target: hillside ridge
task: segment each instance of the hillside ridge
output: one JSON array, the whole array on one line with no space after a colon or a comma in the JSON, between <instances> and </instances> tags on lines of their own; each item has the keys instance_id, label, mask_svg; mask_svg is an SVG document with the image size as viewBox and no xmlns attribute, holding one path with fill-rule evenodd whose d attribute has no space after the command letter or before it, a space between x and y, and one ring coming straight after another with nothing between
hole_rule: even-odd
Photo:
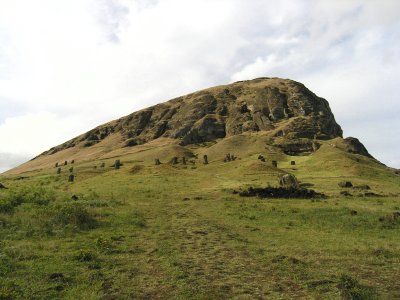
<instances>
[{"instance_id":1,"label":"hillside ridge","mask_svg":"<svg viewBox=\"0 0 400 300\"><path fill-rule=\"evenodd\" d=\"M124 142L123 146L130 147L142 144L161 137L178 139L181 145L185 145L211 141L247 132L268 131L275 131L274 136L285 136L289 139L303 138L314 139L329 139L342 136L342 129L336 122L327 101L313 93L302 84L288 79L272 78L265 77L211 88L199 91L164 102L138 111L121 118L99 126L85 133L45 152L40 155L50 155L62 150L77 146L90 147L102 141L109 136L117 133L121 134ZM285 126L280 126L282 121L286 121Z\"/></svg>"},{"instance_id":2,"label":"hillside ridge","mask_svg":"<svg viewBox=\"0 0 400 300\"><path fill-rule=\"evenodd\" d=\"M123 117L98 126L87 132L44 152L11 172L16 173L37 170L69 160L77 159L81 161L105 159L153 149L159 149L153 153L160 158L181 155L178 153L193 153L189 148L217 142L242 135L257 135L257 147L250 151L243 149L242 153L250 153L268 148L280 153L293 156L308 155L318 150L324 141L342 138L343 131L337 123L327 100L316 95L301 83L288 79L263 77L251 80L241 81L230 84L217 86L194 92L132 113ZM365 147L355 138L346 138L339 144L348 152L362 155L372 158ZM226 151L239 151L233 142L228 143L232 146ZM240 147L246 148L246 143Z\"/></svg>"}]
</instances>

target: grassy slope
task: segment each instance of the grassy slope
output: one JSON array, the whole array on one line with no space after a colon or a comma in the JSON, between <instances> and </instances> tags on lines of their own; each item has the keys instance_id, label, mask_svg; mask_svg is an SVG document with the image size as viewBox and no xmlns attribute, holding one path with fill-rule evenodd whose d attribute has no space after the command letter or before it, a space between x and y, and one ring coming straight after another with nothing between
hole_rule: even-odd
<instances>
[{"instance_id":1,"label":"grassy slope","mask_svg":"<svg viewBox=\"0 0 400 300\"><path fill-rule=\"evenodd\" d=\"M348 276L359 281L353 292L374 297L392 299L400 297L400 241L399 237L400 221L385 217L400 209L400 177L373 161L360 156L345 153L340 150L340 141L327 143L316 153L305 157L291 157L276 153L262 153L269 158L279 158L279 171L257 160L259 148L251 151L238 147L239 160L224 164L220 159L229 147L229 140L223 143L190 150L199 154L208 153L212 164L202 166L200 157L195 166L151 165L155 153L125 156L121 159L124 165L118 172L109 167L113 160L106 161L108 167L93 169L100 162L86 162L75 164L76 183L67 183L67 166L61 175L56 175L54 169L21 174L29 178L7 177L0 180L11 189L0 191L0 204L20 198L16 193L22 189L22 203L15 204L14 210L0 213L0 296L46 299L62 298L107 299L141 298L214 299L233 298L242 299L265 298L288 299L299 298L338 299L345 290L337 287ZM264 200L253 198L242 198L232 193L233 190L253 186L275 185L278 173L291 171L304 183L314 184L312 188L330 195L327 200ZM369 184L372 191L388 197L362 197L363 191L349 190L353 197L342 197L337 182L350 179L354 184ZM297 161L294 169L289 165L292 159ZM189 150L174 148L178 154ZM71 200L71 195L77 195L79 200ZM356 210L358 215L351 215L351 210Z\"/></svg>"}]
</instances>

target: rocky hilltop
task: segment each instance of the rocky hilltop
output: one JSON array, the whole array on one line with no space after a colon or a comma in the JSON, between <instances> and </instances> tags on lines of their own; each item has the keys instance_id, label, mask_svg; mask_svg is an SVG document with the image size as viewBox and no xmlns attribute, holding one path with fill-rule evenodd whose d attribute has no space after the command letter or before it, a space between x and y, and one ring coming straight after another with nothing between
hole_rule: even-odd
<instances>
[{"instance_id":1,"label":"rocky hilltop","mask_svg":"<svg viewBox=\"0 0 400 300\"><path fill-rule=\"evenodd\" d=\"M232 84L211 88L180 97L133 113L129 115L98 127L65 143L51 149L41 155L50 155L69 148L78 146L89 147L99 143L111 135L118 133L122 135L125 147L131 147L145 143L161 137L177 139L181 145L207 142L248 132L269 131L273 137L284 137L287 151L300 152L310 150L311 143L295 143L297 147L287 141L295 142L299 139L318 140L324 140L342 136L342 129L336 122L328 103L325 99L317 96L302 84L288 79L270 78L260 78L252 80L236 82Z\"/></svg>"},{"instance_id":2,"label":"rocky hilltop","mask_svg":"<svg viewBox=\"0 0 400 300\"><path fill-rule=\"evenodd\" d=\"M371 158L366 148L355 138L342 139L342 129L336 122L327 100L317 96L302 84L289 79L271 78L258 78L215 87L199 91L155 105L99 126L83 134L45 152L28 162L8 172L14 174L50 168L57 164L63 164L67 161L78 160L79 162L120 158L133 160L150 162L157 158L167 161L175 157L195 157L199 155L210 154L212 159L221 159L221 155L230 152L245 156L263 153L273 159L283 159L285 155L293 156L308 155L315 152L325 145L338 148L348 153L358 154Z\"/></svg>"}]
</instances>

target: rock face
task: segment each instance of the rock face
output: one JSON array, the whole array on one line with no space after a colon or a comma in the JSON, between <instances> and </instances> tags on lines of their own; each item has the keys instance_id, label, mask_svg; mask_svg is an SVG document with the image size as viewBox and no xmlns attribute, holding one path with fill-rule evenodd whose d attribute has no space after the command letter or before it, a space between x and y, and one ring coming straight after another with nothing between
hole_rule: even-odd
<instances>
[{"instance_id":1,"label":"rock face","mask_svg":"<svg viewBox=\"0 0 400 300\"><path fill-rule=\"evenodd\" d=\"M298 153L315 151L318 145L314 140L330 139L342 136L342 129L336 122L334 117L326 100L317 96L300 83L288 79L270 78L259 78L253 80L238 82L228 85L215 87L200 91L184 96L138 111L119 119L100 126L63 144L49 150L41 155L50 155L62 150L76 146L85 147L90 147L110 136L117 133L121 134L125 142L124 147L131 147L142 144L161 137L178 139L182 145L206 142L248 132L268 131L272 137L278 140L283 138L285 142L278 145L289 154L297 155ZM363 150L350 141L349 145L354 151Z\"/></svg>"}]
</instances>

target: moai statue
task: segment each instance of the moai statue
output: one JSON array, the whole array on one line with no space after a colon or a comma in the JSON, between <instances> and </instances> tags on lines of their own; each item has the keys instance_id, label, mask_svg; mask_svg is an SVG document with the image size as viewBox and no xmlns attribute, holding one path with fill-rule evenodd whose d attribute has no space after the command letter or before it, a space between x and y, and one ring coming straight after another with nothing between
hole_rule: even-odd
<instances>
[{"instance_id":1,"label":"moai statue","mask_svg":"<svg viewBox=\"0 0 400 300\"><path fill-rule=\"evenodd\" d=\"M66 160L64 163L65 167L68 163Z\"/></svg>"},{"instance_id":2,"label":"moai statue","mask_svg":"<svg viewBox=\"0 0 400 300\"><path fill-rule=\"evenodd\" d=\"M61 174L61 169L60 166L57 170L57 174Z\"/></svg>"},{"instance_id":3,"label":"moai statue","mask_svg":"<svg viewBox=\"0 0 400 300\"><path fill-rule=\"evenodd\" d=\"M58 161L55 165L56 169L58 166Z\"/></svg>"},{"instance_id":4,"label":"moai statue","mask_svg":"<svg viewBox=\"0 0 400 300\"><path fill-rule=\"evenodd\" d=\"M291 161L291 165L296 165L295 161Z\"/></svg>"},{"instance_id":5,"label":"moai statue","mask_svg":"<svg viewBox=\"0 0 400 300\"><path fill-rule=\"evenodd\" d=\"M105 166L105 162L101 162L103 163L99 166L102 168L106 167Z\"/></svg>"},{"instance_id":6,"label":"moai statue","mask_svg":"<svg viewBox=\"0 0 400 300\"><path fill-rule=\"evenodd\" d=\"M73 167L71 167L70 169L69 167L69 172L72 173L73 171Z\"/></svg>"},{"instance_id":7,"label":"moai statue","mask_svg":"<svg viewBox=\"0 0 400 300\"><path fill-rule=\"evenodd\" d=\"M116 170L120 169L121 163L119 159L117 161L116 159L114 166Z\"/></svg>"},{"instance_id":8,"label":"moai statue","mask_svg":"<svg viewBox=\"0 0 400 300\"><path fill-rule=\"evenodd\" d=\"M73 161L72 159L71 164L74 164L74 160Z\"/></svg>"},{"instance_id":9,"label":"moai statue","mask_svg":"<svg viewBox=\"0 0 400 300\"><path fill-rule=\"evenodd\" d=\"M229 152L227 155L226 153L226 160L227 162L231 161L231 156Z\"/></svg>"},{"instance_id":10,"label":"moai statue","mask_svg":"<svg viewBox=\"0 0 400 300\"><path fill-rule=\"evenodd\" d=\"M204 155L203 158L203 164L208 164L208 159L207 155Z\"/></svg>"},{"instance_id":11,"label":"moai statue","mask_svg":"<svg viewBox=\"0 0 400 300\"><path fill-rule=\"evenodd\" d=\"M68 181L69 182L74 182L74 177L75 177L72 173L70 176L69 174Z\"/></svg>"},{"instance_id":12,"label":"moai statue","mask_svg":"<svg viewBox=\"0 0 400 300\"><path fill-rule=\"evenodd\" d=\"M185 165L186 165L186 158L184 157L182 157L182 164Z\"/></svg>"},{"instance_id":13,"label":"moai statue","mask_svg":"<svg viewBox=\"0 0 400 300\"><path fill-rule=\"evenodd\" d=\"M272 166L275 167L277 167L278 163L277 165L277 161L273 160L272 162Z\"/></svg>"},{"instance_id":14,"label":"moai statue","mask_svg":"<svg viewBox=\"0 0 400 300\"><path fill-rule=\"evenodd\" d=\"M177 157L173 157L172 160L171 164L174 165L178 164L178 158Z\"/></svg>"},{"instance_id":15,"label":"moai statue","mask_svg":"<svg viewBox=\"0 0 400 300\"><path fill-rule=\"evenodd\" d=\"M160 165L161 163L159 159L157 159L159 158L155 159L155 165Z\"/></svg>"}]
</instances>

